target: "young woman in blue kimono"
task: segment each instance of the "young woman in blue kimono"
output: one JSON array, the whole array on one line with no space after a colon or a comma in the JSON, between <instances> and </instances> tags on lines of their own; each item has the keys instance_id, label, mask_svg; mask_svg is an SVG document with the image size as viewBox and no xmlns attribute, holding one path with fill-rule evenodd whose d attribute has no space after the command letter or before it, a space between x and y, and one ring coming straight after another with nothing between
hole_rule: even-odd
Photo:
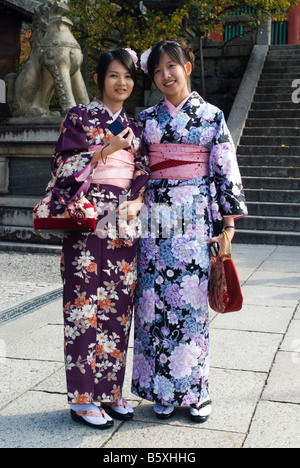
<instances>
[{"instance_id":1,"label":"young woman in blue kimono","mask_svg":"<svg viewBox=\"0 0 300 468\"><path fill-rule=\"evenodd\" d=\"M123 108L123 103L132 93L136 80L136 71L133 52L121 49L104 52L99 60L95 77L101 94L101 100L96 99L88 105L79 105L70 110L62 125L52 162L53 181L48 188L53 194L51 210L53 214L63 212L66 205L83 193L97 208L97 230L91 233L73 232L64 235L61 267L63 282L63 293L66 373L68 397L73 420L101 429L111 427L113 423L112 417L124 420L132 418L134 409L122 397L122 392L136 281L136 216L141 207L143 191L147 181L147 155L142 140L142 125L128 116ZM116 120L126 128L117 137L108 129L109 125ZM118 235L117 226L113 221L117 210L123 213L119 221L122 235Z\"/></svg>"},{"instance_id":2,"label":"young woman in blue kimono","mask_svg":"<svg viewBox=\"0 0 300 468\"><path fill-rule=\"evenodd\" d=\"M189 92L188 79L193 69L194 57L190 47L184 43L163 40L153 48L147 62L148 73L164 97L157 105L142 112L140 116L144 129L143 137L147 145L150 159L150 176L144 198L148 219L148 232L139 240L138 255L138 284L135 309L135 333L132 393L154 403L154 410L158 418L165 419L173 415L176 406L190 406L190 418L196 422L204 422L210 415L212 408L208 387L209 363L209 318L207 297L210 265L209 244L216 241L223 250L223 235L214 235L214 225L221 220L231 239L234 235L234 220L247 214L241 180L234 147L223 114L219 109L203 100L197 92Z\"/></svg>"}]
</instances>

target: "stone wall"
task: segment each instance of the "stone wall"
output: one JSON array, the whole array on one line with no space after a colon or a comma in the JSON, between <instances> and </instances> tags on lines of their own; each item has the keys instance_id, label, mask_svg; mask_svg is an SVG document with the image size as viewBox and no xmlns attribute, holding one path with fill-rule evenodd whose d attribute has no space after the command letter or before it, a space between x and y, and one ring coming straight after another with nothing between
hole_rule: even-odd
<instances>
[{"instance_id":1,"label":"stone wall","mask_svg":"<svg viewBox=\"0 0 300 468\"><path fill-rule=\"evenodd\" d=\"M203 46L205 95L204 96L206 100L220 108L224 112L226 119L228 117L236 95L248 63L254 43L248 39L247 40L238 38L226 43L220 42L206 41ZM196 50L197 57L194 71L192 77L192 89L197 90L201 95L202 91L201 80L199 55Z\"/></svg>"}]
</instances>

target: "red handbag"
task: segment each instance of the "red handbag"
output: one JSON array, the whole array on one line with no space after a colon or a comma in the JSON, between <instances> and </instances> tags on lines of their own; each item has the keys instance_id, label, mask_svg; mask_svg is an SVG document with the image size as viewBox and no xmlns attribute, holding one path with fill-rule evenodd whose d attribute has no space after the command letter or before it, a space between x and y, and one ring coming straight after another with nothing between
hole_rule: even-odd
<instances>
[{"instance_id":1,"label":"red handbag","mask_svg":"<svg viewBox=\"0 0 300 468\"><path fill-rule=\"evenodd\" d=\"M222 231L225 241L225 247L222 256L212 257L211 259L210 278L208 296L209 305L215 312L224 313L232 312L241 310L243 303L243 296L237 271L234 263L231 257L231 244L229 236L225 229Z\"/></svg>"},{"instance_id":2,"label":"red handbag","mask_svg":"<svg viewBox=\"0 0 300 468\"><path fill-rule=\"evenodd\" d=\"M33 222L34 230L39 232L40 234L45 233L50 233L56 235L76 230L86 232L94 231L96 229L97 215L96 207L83 196L68 205L63 213L55 215L50 214L50 207L52 196L52 192L50 192L33 208Z\"/></svg>"}]
</instances>

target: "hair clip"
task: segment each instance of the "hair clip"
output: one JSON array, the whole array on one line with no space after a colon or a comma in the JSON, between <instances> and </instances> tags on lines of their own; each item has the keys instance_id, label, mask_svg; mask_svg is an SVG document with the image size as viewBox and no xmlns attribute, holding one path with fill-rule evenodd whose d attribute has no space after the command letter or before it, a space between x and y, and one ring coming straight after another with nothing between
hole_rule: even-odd
<instances>
[{"instance_id":1,"label":"hair clip","mask_svg":"<svg viewBox=\"0 0 300 468\"><path fill-rule=\"evenodd\" d=\"M137 53L133 50L129 48L125 48L125 49L131 56L134 63L136 70L138 67L138 58Z\"/></svg>"},{"instance_id":2,"label":"hair clip","mask_svg":"<svg viewBox=\"0 0 300 468\"><path fill-rule=\"evenodd\" d=\"M152 48L149 48L142 54L140 60L141 68L145 74L148 74L148 65L147 67L149 57L152 51Z\"/></svg>"}]
</instances>

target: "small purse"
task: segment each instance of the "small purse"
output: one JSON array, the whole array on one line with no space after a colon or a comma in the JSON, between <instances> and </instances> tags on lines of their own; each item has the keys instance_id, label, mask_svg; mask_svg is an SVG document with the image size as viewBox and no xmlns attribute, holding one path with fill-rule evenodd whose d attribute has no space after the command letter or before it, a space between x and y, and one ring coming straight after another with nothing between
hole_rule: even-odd
<instances>
[{"instance_id":1,"label":"small purse","mask_svg":"<svg viewBox=\"0 0 300 468\"><path fill-rule=\"evenodd\" d=\"M209 305L215 312L222 313L232 312L241 310L243 303L243 296L237 271L234 263L231 257L231 242L228 234L225 229L222 232L225 239L225 247L222 256L212 257L211 259L210 278L208 296Z\"/></svg>"},{"instance_id":2,"label":"small purse","mask_svg":"<svg viewBox=\"0 0 300 468\"><path fill-rule=\"evenodd\" d=\"M82 195L80 198L68 204L65 211L62 214L52 215L50 209L52 197L52 192L50 192L33 208L33 222L34 230L39 232L40 234L47 233L60 236L64 233L76 230L77 231L90 232L96 230L97 214L96 207L88 201L86 197Z\"/></svg>"}]
</instances>

